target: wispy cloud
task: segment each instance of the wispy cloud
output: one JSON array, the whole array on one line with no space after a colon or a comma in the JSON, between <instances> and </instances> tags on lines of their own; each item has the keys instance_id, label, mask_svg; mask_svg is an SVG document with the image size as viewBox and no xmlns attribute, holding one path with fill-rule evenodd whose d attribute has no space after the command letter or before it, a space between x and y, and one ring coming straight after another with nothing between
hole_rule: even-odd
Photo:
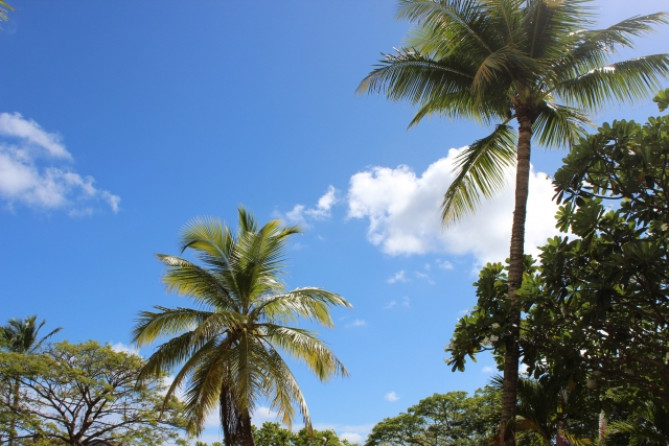
<instances>
[{"instance_id":1,"label":"wispy cloud","mask_svg":"<svg viewBox=\"0 0 669 446\"><path fill-rule=\"evenodd\" d=\"M391 391L384 396L385 400L389 402L395 402L399 400L400 399L398 395L397 395L395 391Z\"/></svg>"},{"instance_id":2,"label":"wispy cloud","mask_svg":"<svg viewBox=\"0 0 669 446\"><path fill-rule=\"evenodd\" d=\"M141 356L138 349L135 347L126 345L126 344L119 342L115 343L110 345L113 351L125 353L133 355Z\"/></svg>"},{"instance_id":3,"label":"wispy cloud","mask_svg":"<svg viewBox=\"0 0 669 446\"><path fill-rule=\"evenodd\" d=\"M387 283L392 284L394 284L400 282L406 282L408 281L405 270L400 270L400 271L396 273L391 277L387 279Z\"/></svg>"},{"instance_id":4,"label":"wispy cloud","mask_svg":"<svg viewBox=\"0 0 669 446\"><path fill-rule=\"evenodd\" d=\"M345 326L348 328L354 328L363 327L367 325L366 321L361 319L356 319L350 323Z\"/></svg>"},{"instance_id":5,"label":"wispy cloud","mask_svg":"<svg viewBox=\"0 0 669 446\"><path fill-rule=\"evenodd\" d=\"M441 221L440 208L444 193L453 179L454 162L462 150L451 149L447 157L437 160L420 175L404 164L395 168L374 167L351 176L347 197L349 218L364 219L369 221L367 239L386 253L392 255L408 255L429 253L445 253L459 255L472 254L480 265L490 261L499 261L507 258L513 207L513 170L507 172L507 186L493 199L484 201L474 213L444 228ZM554 191L551 181L546 174L532 171L530 177L530 191L525 246L529 253L536 251L536 247L544 244L547 238L556 233L554 217L557 207L552 201ZM445 261L441 267L448 268L449 264Z\"/></svg>"},{"instance_id":6,"label":"wispy cloud","mask_svg":"<svg viewBox=\"0 0 669 446\"><path fill-rule=\"evenodd\" d=\"M293 224L297 224L304 227L308 227L311 220L323 220L331 217L331 212L332 208L337 202L337 191L335 187L330 185L325 194L320 197L314 207L308 207L302 204L296 204L293 209L280 216L287 222Z\"/></svg>"},{"instance_id":7,"label":"wispy cloud","mask_svg":"<svg viewBox=\"0 0 669 446\"><path fill-rule=\"evenodd\" d=\"M438 267L441 269L447 270L451 270L454 269L454 265L450 262L442 259L438 259L437 262Z\"/></svg>"},{"instance_id":8,"label":"wispy cloud","mask_svg":"<svg viewBox=\"0 0 669 446\"><path fill-rule=\"evenodd\" d=\"M96 188L92 176L83 176L72 170L70 165L73 160L72 155L68 152L59 135L45 131L35 121L26 119L18 113L0 113L0 200L10 211L17 203L37 210L66 211L71 217L79 217L93 214L99 207L99 203L103 203L115 213L119 211L120 197L108 191Z\"/></svg>"},{"instance_id":9,"label":"wispy cloud","mask_svg":"<svg viewBox=\"0 0 669 446\"><path fill-rule=\"evenodd\" d=\"M482 369L482 373L485 374L491 374L495 372L497 370L493 367L489 366L484 366Z\"/></svg>"},{"instance_id":10,"label":"wispy cloud","mask_svg":"<svg viewBox=\"0 0 669 446\"><path fill-rule=\"evenodd\" d=\"M404 296L400 301L393 299L383 308L388 310L393 309L397 307L409 308L410 306L410 299L408 296Z\"/></svg>"}]
</instances>

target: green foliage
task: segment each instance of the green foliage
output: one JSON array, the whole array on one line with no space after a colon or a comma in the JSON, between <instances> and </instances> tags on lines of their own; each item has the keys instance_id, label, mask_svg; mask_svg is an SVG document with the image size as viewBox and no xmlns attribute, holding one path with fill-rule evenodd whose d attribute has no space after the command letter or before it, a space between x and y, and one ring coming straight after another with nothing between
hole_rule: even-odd
<instances>
[{"instance_id":1,"label":"green foliage","mask_svg":"<svg viewBox=\"0 0 669 446\"><path fill-rule=\"evenodd\" d=\"M668 279L669 211L669 117L650 118L645 125L623 121L603 125L596 134L582 141L565 160L565 165L554 175L559 197L563 204L560 213L560 227L570 230L577 238L558 237L542 249L542 276L537 280L542 291L526 322L536 330L528 332L528 341L534 349L525 361L539 373L544 370L536 365L541 361L552 367L569 367L588 375L592 387L635 389L635 399L657 401L669 408L669 338L667 332L669 317Z\"/></svg>"},{"instance_id":2,"label":"green foliage","mask_svg":"<svg viewBox=\"0 0 669 446\"><path fill-rule=\"evenodd\" d=\"M162 336L175 336L159 347L149 359L141 374L145 378L168 370L179 369L167 395L171 394L181 385L186 383L186 414L191 432L200 431L207 414L217 406L221 407L221 419L226 445L251 445L253 441L250 414L259 398L266 398L287 425L294 417L294 402L298 406L306 426L310 428L310 419L307 406L298 384L280 352L284 352L302 361L323 381L333 375L347 373L344 366L312 331L285 325L297 319L305 319L331 328L330 306L350 307L349 303L339 295L317 288L302 288L287 292L280 280L283 269L283 250L289 236L298 232L297 227L284 227L277 219L259 227L249 213L239 208L239 227L236 234L216 220L195 220L183 230L181 245L183 251L190 249L198 256L202 266L181 257L159 254L158 258L168 268L163 277L168 289L194 300L196 308L174 308L156 307L157 312L143 311L134 332L134 340L144 346Z\"/></svg>"},{"instance_id":3,"label":"green foliage","mask_svg":"<svg viewBox=\"0 0 669 446\"><path fill-rule=\"evenodd\" d=\"M543 425L563 422L563 431L572 440L584 437L597 438L595 422L582 407L611 419L616 442L633 441L631 425L647 433L633 438L651 439L651 432L664 432L648 408L659 414L669 408L669 257L669 117L650 118L644 125L623 121L603 125L596 134L582 140L565 159L565 164L556 174L557 197L562 204L557 216L558 228L573 235L553 238L542 248L538 266L526 261L523 284L517 295L524 317L521 326L520 347L523 361L541 386L549 382L552 390L542 392L543 402L553 408L549 411L531 410L535 415L545 413ZM473 312L460 320L448 350L453 369L464 369L466 357L489 349L499 358L505 353L509 309L505 302L507 274L500 264L491 264L483 269L476 284L478 303ZM535 420L533 429L546 438L557 435ZM522 415L523 397L520 385L518 413ZM560 397L550 404L552 396Z\"/></svg>"},{"instance_id":4,"label":"green foliage","mask_svg":"<svg viewBox=\"0 0 669 446\"><path fill-rule=\"evenodd\" d=\"M669 53L611 62L610 57L619 47L631 47L633 38L650 32L653 26L669 23L665 13L634 17L604 29L589 29L593 21L585 1L572 0L553 2L543 0L517 1L479 0L465 2L457 0L407 0L401 2L399 16L416 25L407 47L385 55L375 69L359 84L358 92L383 92L390 100L407 100L419 107L412 126L428 115L436 114L452 118L475 119L487 124L499 123L491 135L474 142L458 161L459 174L445 195L444 219L458 218L478 203L480 194L488 198L501 186L505 167L513 164L516 151L509 121L528 119L532 124L531 133L545 146L573 145L584 134L583 126L589 124L586 112L600 108L612 100L629 100L648 96L669 73Z\"/></svg>"},{"instance_id":5,"label":"green foliage","mask_svg":"<svg viewBox=\"0 0 669 446\"><path fill-rule=\"evenodd\" d=\"M654 98L653 100L658 104L659 111L662 112L666 110L669 106L669 88L659 92Z\"/></svg>"},{"instance_id":6,"label":"green foliage","mask_svg":"<svg viewBox=\"0 0 669 446\"><path fill-rule=\"evenodd\" d=\"M179 416L182 407L174 399L161 411L164 388L159 380L148 381L139 386L135 384L144 361L138 356L114 351L108 346L101 346L93 341L82 344L59 343L37 355L24 355L12 352L0 352L0 381L20 382L20 399L12 415L11 424L5 419L0 419L0 432L8 433L15 429L16 444L33 444L33 440L62 444L87 445L96 441L103 442L112 441L128 445L159 445L170 439L176 438L178 428L182 423ZM1 392L2 406L8 406L13 395Z\"/></svg>"},{"instance_id":7,"label":"green foliage","mask_svg":"<svg viewBox=\"0 0 669 446\"><path fill-rule=\"evenodd\" d=\"M444 446L448 445L467 446L487 446L495 435L499 422L500 393L490 386L478 391L472 396L468 396L466 392L451 392L444 394L436 394L421 401L396 417L387 418L375 425L364 446Z\"/></svg>"}]
</instances>

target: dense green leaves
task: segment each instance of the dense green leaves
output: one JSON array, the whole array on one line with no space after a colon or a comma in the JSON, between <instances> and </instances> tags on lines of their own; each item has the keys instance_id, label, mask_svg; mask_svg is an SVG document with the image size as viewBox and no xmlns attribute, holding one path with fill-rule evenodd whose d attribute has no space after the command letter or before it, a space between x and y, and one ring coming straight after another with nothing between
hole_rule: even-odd
<instances>
[{"instance_id":1,"label":"dense green leaves","mask_svg":"<svg viewBox=\"0 0 669 446\"><path fill-rule=\"evenodd\" d=\"M391 418L387 418L375 425L366 442L365 446L487 446L494 437L499 423L499 393L489 386L468 397L467 392L451 392L444 394L436 394L422 400L416 405L411 407L405 412Z\"/></svg>"},{"instance_id":2,"label":"dense green leaves","mask_svg":"<svg viewBox=\"0 0 669 446\"><path fill-rule=\"evenodd\" d=\"M181 408L178 402L172 399L163 407L164 388L159 379L146 381L140 386L135 385L144 361L138 356L114 351L108 346L102 346L92 341L82 344L58 343L38 355L27 355L11 352L0 352L0 383L20 382L20 400L13 410L10 424L6 418L0 417L0 437L14 429L15 444L31 444L35 440L68 445L85 446L113 441L128 445L158 445L177 437L179 427L182 423L179 415ZM0 395L0 407L11 407L13 392L8 393L3 391Z\"/></svg>"}]
</instances>

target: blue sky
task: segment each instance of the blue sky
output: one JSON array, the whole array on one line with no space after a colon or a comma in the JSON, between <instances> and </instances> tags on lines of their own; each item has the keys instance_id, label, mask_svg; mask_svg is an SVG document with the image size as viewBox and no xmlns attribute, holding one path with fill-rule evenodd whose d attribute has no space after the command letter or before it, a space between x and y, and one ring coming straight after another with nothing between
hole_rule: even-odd
<instances>
[{"instance_id":1,"label":"blue sky","mask_svg":"<svg viewBox=\"0 0 669 446\"><path fill-rule=\"evenodd\" d=\"M298 365L294 365L317 428L332 428L346 438L360 442L373 425L436 392L473 390L485 384L495 371L489 358L470 365L465 373L452 373L442 359L456 320L476 302L472 283L482 262L502 260L507 254L511 196L508 190L457 225L441 229L438 206L451 178L452 156L487 130L469 122L430 119L407 131L414 110L407 103L392 103L379 96L355 96L355 88L381 56L402 43L409 25L395 20L396 2L375 0L326 2L130 1L17 0L0 37L0 321L37 314L51 327L64 327L58 338L76 342L92 339L128 347L135 316L154 305L184 305L183 299L166 295L155 253L177 254L179 230L195 216L215 216L234 226L239 204L251 210L261 223L276 217L304 227L287 251L287 287L319 286L341 294L354 304L353 310L335 312L336 327L321 334L350 370L350 377L321 384ZM551 177L564 152L534 150L527 249L531 250L553 233ZM633 15L666 9L666 0L595 0L603 25ZM622 117L642 120L658 112L650 99L634 105L613 106L593 118L598 122ZM669 27L663 27L621 57L669 51ZM220 429L210 427L206 439L221 439ZM259 409L254 420L272 419L267 410Z\"/></svg>"}]
</instances>

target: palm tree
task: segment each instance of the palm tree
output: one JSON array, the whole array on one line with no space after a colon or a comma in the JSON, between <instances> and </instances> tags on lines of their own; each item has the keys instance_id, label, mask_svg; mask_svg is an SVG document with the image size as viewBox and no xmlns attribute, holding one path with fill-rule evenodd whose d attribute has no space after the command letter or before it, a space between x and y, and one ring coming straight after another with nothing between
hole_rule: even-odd
<instances>
[{"instance_id":1,"label":"palm tree","mask_svg":"<svg viewBox=\"0 0 669 446\"><path fill-rule=\"evenodd\" d=\"M400 0L400 16L418 25L409 46L385 57L361 83L357 92L383 92L391 100L406 99L420 107L411 124L415 125L425 116L435 114L456 118L475 119L486 124L498 123L491 134L472 143L458 158L456 178L445 193L441 214L445 223L461 217L478 205L481 196L490 197L502 186L505 170L516 162L515 201L510 245L509 296L511 303L510 325L516 327L507 335L502 412L502 444L514 445L513 423L515 412L519 354L518 342L520 314L515 293L522 281L525 226L532 138L537 137L539 143L546 146L569 146L582 136L584 125L589 123L586 112L599 108L612 100L630 100L648 95L658 87L660 79L669 75L669 54L659 54L608 64L609 55L619 47L630 47L632 37L651 31L653 25L669 23L666 14L660 13L630 18L606 29L588 30L593 20L586 7L587 0ZM516 136L511 126L514 119L519 125Z\"/></svg>"},{"instance_id":2,"label":"palm tree","mask_svg":"<svg viewBox=\"0 0 669 446\"><path fill-rule=\"evenodd\" d=\"M61 327L56 328L41 338L39 338L39 333L46 322L43 320L38 326L36 323L36 315L22 319L11 318L8 322L6 326L0 326L0 346L5 349L11 352L26 355L33 354L39 351L44 342L61 330ZM16 415L20 397L20 382L18 379L9 385L9 389L11 396L9 404L12 409L12 417L10 421L10 433L8 444L10 446L14 444L14 437L16 434Z\"/></svg>"},{"instance_id":3,"label":"palm tree","mask_svg":"<svg viewBox=\"0 0 669 446\"><path fill-rule=\"evenodd\" d=\"M22 319L10 319L6 326L0 327L0 335L2 336L4 347L8 350L12 352L24 354L30 354L39 350L45 341L61 330L61 326L53 330L38 340L39 332L46 323L44 320L38 325L36 325L36 315Z\"/></svg>"},{"instance_id":4,"label":"palm tree","mask_svg":"<svg viewBox=\"0 0 669 446\"><path fill-rule=\"evenodd\" d=\"M168 290L189 296L198 308L173 308L157 307L155 312L142 312L134 331L134 339L139 346L146 345L160 336L175 336L158 347L148 360L141 374L147 376L180 367L167 393L166 400L186 381L186 414L191 432L199 432L207 415L218 403L226 446L252 446L254 442L251 423L251 414L259 398L265 397L288 425L294 416L293 402L298 405L306 426L310 426L310 416L302 393L280 352L285 352L301 360L311 368L322 381L335 374L347 375L345 367L312 331L285 325L298 318L304 318L331 327L330 306L350 307L349 303L339 295L317 288L301 288L286 292L280 278L283 268L282 254L288 236L299 232L297 227L285 227L276 219L259 228L251 215L239 208L239 229L235 235L217 220L199 219L188 224L181 236L181 250L194 249L203 266L177 256L159 254L158 258L168 268L163 278Z\"/></svg>"}]
</instances>

